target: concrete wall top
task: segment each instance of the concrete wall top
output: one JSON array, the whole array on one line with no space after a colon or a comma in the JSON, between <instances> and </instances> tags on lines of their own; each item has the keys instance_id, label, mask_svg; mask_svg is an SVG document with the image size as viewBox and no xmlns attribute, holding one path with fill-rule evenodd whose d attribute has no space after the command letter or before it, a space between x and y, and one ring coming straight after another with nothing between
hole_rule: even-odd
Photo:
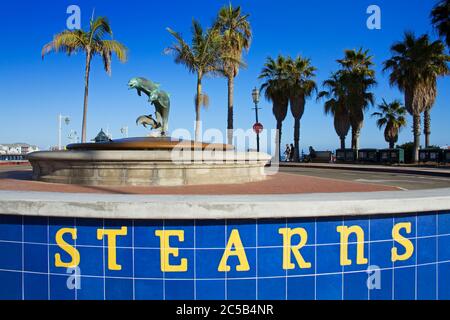
<instances>
[{"instance_id":1,"label":"concrete wall top","mask_svg":"<svg viewBox=\"0 0 450 320\"><path fill-rule=\"evenodd\" d=\"M91 218L126 219L239 219L327 217L336 216L355 216L379 214L394 214L426 212L450 210L450 188L429 190L352 193L308 194L288 195L235 195L231 196L157 195L122 195L57 193L0 191L0 214L6 214L36 216Z\"/></svg>"}]
</instances>

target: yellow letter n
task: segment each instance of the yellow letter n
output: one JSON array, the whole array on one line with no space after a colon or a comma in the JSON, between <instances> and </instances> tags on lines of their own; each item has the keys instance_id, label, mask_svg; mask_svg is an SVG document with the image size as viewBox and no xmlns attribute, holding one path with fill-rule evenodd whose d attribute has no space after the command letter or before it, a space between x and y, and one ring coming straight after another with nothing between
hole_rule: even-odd
<instances>
[{"instance_id":1,"label":"yellow letter n","mask_svg":"<svg viewBox=\"0 0 450 320\"><path fill-rule=\"evenodd\" d=\"M299 267L303 269L311 268L311 263L305 261L300 252L300 249L306 245L307 241L307 233L305 229L301 228L289 229L291 228L280 228L279 232L283 237L283 269L285 270L294 269L295 267L291 260L291 253L293 253ZM294 235L299 235L300 239L299 243L295 245L292 245L291 240Z\"/></svg>"},{"instance_id":2,"label":"yellow letter n","mask_svg":"<svg viewBox=\"0 0 450 320\"><path fill-rule=\"evenodd\" d=\"M340 234L340 262L341 266L348 266L352 264L352 261L348 257L348 241L349 237L352 233L356 234L357 242L357 265L368 264L368 259L364 257L364 230L359 226L355 225L350 227L344 226L338 226L337 230Z\"/></svg>"}]
</instances>

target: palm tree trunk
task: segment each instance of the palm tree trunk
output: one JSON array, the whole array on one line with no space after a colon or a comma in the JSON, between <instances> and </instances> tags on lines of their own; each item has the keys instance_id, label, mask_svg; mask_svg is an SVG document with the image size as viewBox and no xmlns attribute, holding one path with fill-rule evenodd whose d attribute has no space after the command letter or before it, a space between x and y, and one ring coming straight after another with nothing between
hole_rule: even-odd
<instances>
[{"instance_id":1,"label":"palm tree trunk","mask_svg":"<svg viewBox=\"0 0 450 320\"><path fill-rule=\"evenodd\" d=\"M299 162L300 156L299 151L299 147L300 129L300 120L299 118L295 118L294 121L294 152L295 150L294 156L294 160L295 162Z\"/></svg>"},{"instance_id":2,"label":"palm tree trunk","mask_svg":"<svg viewBox=\"0 0 450 320\"><path fill-rule=\"evenodd\" d=\"M346 137L344 136L340 136L340 139L341 149L345 149L346 139Z\"/></svg>"},{"instance_id":3,"label":"palm tree trunk","mask_svg":"<svg viewBox=\"0 0 450 320\"><path fill-rule=\"evenodd\" d=\"M391 140L390 142L389 140L389 149L394 149L395 147L395 141Z\"/></svg>"},{"instance_id":4,"label":"palm tree trunk","mask_svg":"<svg viewBox=\"0 0 450 320\"><path fill-rule=\"evenodd\" d=\"M85 83L84 104L83 110L82 129L82 143L86 143L87 120L88 101L89 89L90 66L91 58L91 53L87 52L86 56L85 77Z\"/></svg>"},{"instance_id":5,"label":"palm tree trunk","mask_svg":"<svg viewBox=\"0 0 450 320\"><path fill-rule=\"evenodd\" d=\"M275 154L277 158L276 161L279 163L281 160L281 144L282 126L282 121L278 121L277 119L276 141L276 147Z\"/></svg>"},{"instance_id":6,"label":"palm tree trunk","mask_svg":"<svg viewBox=\"0 0 450 320\"><path fill-rule=\"evenodd\" d=\"M233 143L233 130L234 126L233 123L233 119L234 89L234 78L232 77L228 77L228 105L227 126L227 143L232 145Z\"/></svg>"},{"instance_id":7,"label":"palm tree trunk","mask_svg":"<svg viewBox=\"0 0 450 320\"><path fill-rule=\"evenodd\" d=\"M355 158L357 161L358 157L359 143L360 129L354 128L352 128L352 148L355 152Z\"/></svg>"},{"instance_id":8,"label":"palm tree trunk","mask_svg":"<svg viewBox=\"0 0 450 320\"><path fill-rule=\"evenodd\" d=\"M425 148L428 148L430 145L431 125L431 122L430 109L426 109L424 112L424 126L425 144Z\"/></svg>"},{"instance_id":9,"label":"palm tree trunk","mask_svg":"<svg viewBox=\"0 0 450 320\"><path fill-rule=\"evenodd\" d=\"M421 118L420 114L416 114L414 115L413 116L413 126L414 140L414 144L413 159L416 164L419 160L420 137Z\"/></svg>"},{"instance_id":10,"label":"palm tree trunk","mask_svg":"<svg viewBox=\"0 0 450 320\"><path fill-rule=\"evenodd\" d=\"M201 126L200 117L201 106L202 92L201 75L198 75L197 86L196 104L195 109L196 116L195 129L195 141L200 141L201 139L200 126Z\"/></svg>"}]
</instances>

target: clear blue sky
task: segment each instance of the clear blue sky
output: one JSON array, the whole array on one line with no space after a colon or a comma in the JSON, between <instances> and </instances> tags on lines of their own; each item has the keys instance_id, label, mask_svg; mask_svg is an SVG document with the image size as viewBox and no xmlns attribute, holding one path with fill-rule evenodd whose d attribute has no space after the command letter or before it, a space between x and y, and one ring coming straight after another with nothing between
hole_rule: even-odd
<instances>
[{"instance_id":1,"label":"clear blue sky","mask_svg":"<svg viewBox=\"0 0 450 320\"><path fill-rule=\"evenodd\" d=\"M0 53L0 143L27 142L46 148L57 143L57 116L59 112L72 117L72 124L64 129L64 138L72 128L80 133L83 99L84 56L48 55L43 62L40 56L41 47L56 33L65 29L67 15L65 10L70 3L80 5L82 12L82 25L86 27L93 8L97 15L108 15L116 39L126 44L130 50L129 61L123 65L114 59L112 77L108 77L103 70L100 59L96 58L92 66L88 123L88 137L93 138L99 130L108 126L114 137L120 137L119 127L128 124L131 136L142 136L147 132L134 124L136 116L150 112L146 100L127 90L126 84L133 76L143 76L159 82L171 94L172 104L170 129L185 128L192 130L194 117L193 97L195 90L195 79L183 66L174 64L172 57L163 54L163 50L173 42L165 28L169 26L189 38L192 17L198 18L204 26L211 24L219 8L229 2L225 0L167 1L58 1L42 0L38 1L3 1L0 13L0 26L2 42ZM254 35L251 49L246 58L248 68L240 72L235 85L235 128L250 128L254 121L251 97L252 87L261 85L257 77L267 56L274 56L280 53L294 56L298 54L311 58L318 71L317 81L321 83L337 66L335 60L341 57L344 49L364 47L371 50L376 66L378 85L374 91L378 103L383 99L404 98L395 88L390 88L381 70L381 64L389 55L389 47L395 40L401 40L404 30L411 30L419 34L427 32L436 37L429 23L429 13L435 1L429 0L329 0L314 1L294 0L266 0L236 1L232 4L242 6L245 13L249 13ZM310 144L317 149L335 149L338 145L338 139L334 131L332 118L323 114L323 105L309 99L301 124L301 145L305 151ZM450 78L438 82L439 94L432 113L432 143L442 145L450 143ZM210 95L211 107L203 112L204 128L226 129L226 81L221 78L204 79L204 89ZM367 113L361 139L361 147L386 147L383 135L375 126L375 120ZM382 30L371 30L366 29L366 8L372 4L380 5L382 12ZM270 103L262 100L261 121L267 129L275 126ZM293 133L293 121L290 113L284 122L283 143L291 142ZM409 123L400 136L400 143L413 140L410 128L412 121L408 117Z\"/></svg>"}]
</instances>

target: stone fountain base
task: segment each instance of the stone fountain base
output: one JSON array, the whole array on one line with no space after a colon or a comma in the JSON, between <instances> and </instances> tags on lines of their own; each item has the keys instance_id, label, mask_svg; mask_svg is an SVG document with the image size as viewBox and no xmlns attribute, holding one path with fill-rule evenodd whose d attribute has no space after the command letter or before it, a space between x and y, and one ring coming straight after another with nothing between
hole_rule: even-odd
<instances>
[{"instance_id":1,"label":"stone fountain base","mask_svg":"<svg viewBox=\"0 0 450 320\"><path fill-rule=\"evenodd\" d=\"M271 158L268 154L255 152L235 152L230 145L214 144L201 144L188 141L176 141L169 138L131 138L96 144L78 144L68 146L69 151L54 151L36 152L27 156L33 168L33 179L46 182L98 186L126 185L139 186L170 186L244 183L265 180L264 168Z\"/></svg>"}]
</instances>

